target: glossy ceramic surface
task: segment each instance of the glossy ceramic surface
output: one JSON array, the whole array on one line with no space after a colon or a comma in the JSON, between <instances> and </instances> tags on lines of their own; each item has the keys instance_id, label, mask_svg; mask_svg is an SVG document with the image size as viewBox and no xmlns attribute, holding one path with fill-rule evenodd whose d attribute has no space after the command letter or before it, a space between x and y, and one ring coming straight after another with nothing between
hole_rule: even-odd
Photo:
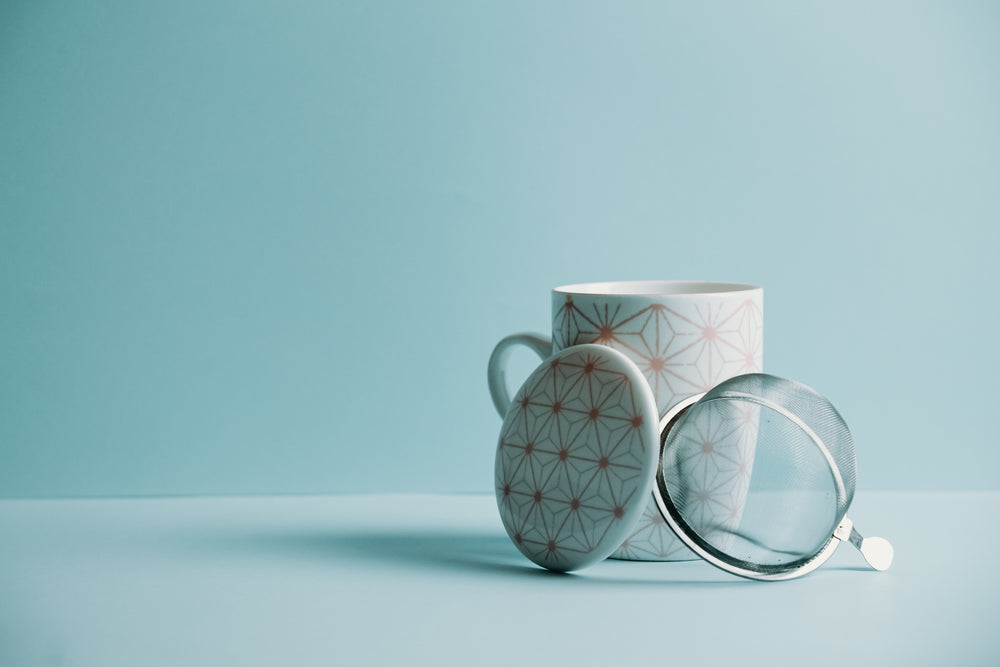
<instances>
[{"instance_id":1,"label":"glossy ceramic surface","mask_svg":"<svg viewBox=\"0 0 1000 667\"><path fill-rule=\"evenodd\" d=\"M550 569L562 571L577 569L607 558L631 532L650 495L658 456L658 417L651 392L636 366L621 353L595 344L569 347L542 363L518 391L504 421L496 452L495 485L497 502L504 527L519 550L533 562Z\"/></svg>"}]
</instances>

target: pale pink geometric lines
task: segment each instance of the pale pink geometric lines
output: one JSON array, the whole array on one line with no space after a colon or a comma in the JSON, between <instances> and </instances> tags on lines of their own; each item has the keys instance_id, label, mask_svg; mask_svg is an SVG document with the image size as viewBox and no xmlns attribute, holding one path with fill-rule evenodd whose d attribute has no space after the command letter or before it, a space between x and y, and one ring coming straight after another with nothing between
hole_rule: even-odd
<instances>
[{"instance_id":1,"label":"pale pink geometric lines","mask_svg":"<svg viewBox=\"0 0 1000 667\"><path fill-rule=\"evenodd\" d=\"M723 380L742 373L760 372L762 364L762 321L760 304L751 298L735 305L727 301L671 307L660 304L647 305L633 312L618 303L612 304L595 300L580 308L569 294L555 314L553 338L556 350L587 343L602 344L621 351L639 366L653 391L661 414L684 398L706 391Z\"/></svg>"},{"instance_id":2,"label":"pale pink geometric lines","mask_svg":"<svg viewBox=\"0 0 1000 667\"><path fill-rule=\"evenodd\" d=\"M498 446L495 473L496 496L503 524L519 549L534 562L554 570L575 569L604 558L620 544L645 504L656 456L655 407L635 368L620 355L598 347L588 346L567 349L534 372L518 393L504 422Z\"/></svg>"},{"instance_id":3,"label":"pale pink geometric lines","mask_svg":"<svg viewBox=\"0 0 1000 667\"><path fill-rule=\"evenodd\" d=\"M762 309L759 295L740 301L727 298L671 301L671 305L649 303L648 299L638 299L633 309L627 300L617 297L609 299L598 296L565 295L554 307L553 334L554 349L561 350L574 345L597 343L621 351L638 366L654 394L659 415L665 414L673 405L690 396L704 392L726 379L740 374L758 372L762 370ZM664 560L696 558L670 531L650 498L635 531L614 555L621 558Z\"/></svg>"},{"instance_id":4,"label":"pale pink geometric lines","mask_svg":"<svg viewBox=\"0 0 1000 667\"><path fill-rule=\"evenodd\" d=\"M685 508L683 512L685 519L692 528L721 550L731 545L734 530L739 526L748 490L756 446L760 410L759 406L731 401L714 401L694 407L677 424L665 444L663 463L667 488L672 490L673 502Z\"/></svg>"}]
</instances>

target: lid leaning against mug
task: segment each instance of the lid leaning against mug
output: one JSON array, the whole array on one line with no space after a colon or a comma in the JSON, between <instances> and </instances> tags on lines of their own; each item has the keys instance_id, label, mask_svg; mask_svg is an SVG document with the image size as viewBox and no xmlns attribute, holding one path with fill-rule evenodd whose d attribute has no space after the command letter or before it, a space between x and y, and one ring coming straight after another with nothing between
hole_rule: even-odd
<instances>
[{"instance_id":1,"label":"lid leaning against mug","mask_svg":"<svg viewBox=\"0 0 1000 667\"><path fill-rule=\"evenodd\" d=\"M498 505L504 527L519 550L532 561L548 569L563 571L578 569L607 558L623 542L641 516L654 482L659 452L657 410L651 390L638 368L622 353L608 347L590 344L569 347L542 363L517 392L503 423L496 456L495 480Z\"/></svg>"},{"instance_id":2,"label":"lid leaning against mug","mask_svg":"<svg viewBox=\"0 0 1000 667\"><path fill-rule=\"evenodd\" d=\"M734 574L754 579L781 580L802 576L822 564L842 541L853 543L875 569L888 569L894 556L890 543L882 538L863 538L846 515L857 485L854 443L843 419L828 400L802 384L765 374L749 374L727 379L706 393L683 400L659 420L652 391L638 367L621 352L604 346L589 344L566 348L539 365L518 392L504 421L497 449L495 469L496 495L503 525L519 550L533 562L557 572L578 569L607 558L629 534L641 515L651 491L663 519L686 545L708 562ZM729 440L742 443L735 449L719 446Z\"/></svg>"}]
</instances>

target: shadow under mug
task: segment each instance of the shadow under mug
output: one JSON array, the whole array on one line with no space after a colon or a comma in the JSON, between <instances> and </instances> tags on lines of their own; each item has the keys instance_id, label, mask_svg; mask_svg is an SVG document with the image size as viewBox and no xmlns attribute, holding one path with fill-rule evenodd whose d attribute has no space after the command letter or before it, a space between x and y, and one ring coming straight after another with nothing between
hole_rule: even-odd
<instances>
[{"instance_id":1,"label":"shadow under mug","mask_svg":"<svg viewBox=\"0 0 1000 667\"><path fill-rule=\"evenodd\" d=\"M511 404L506 369L510 351L518 345L526 346L544 359L565 348L581 344L602 344L621 351L638 366L651 388L661 417L684 399L705 392L730 377L762 371L763 326L762 321L763 290L756 286L734 283L687 281L631 281L577 284L554 288L552 292L552 336L529 333L512 334L498 342L488 363L488 387L497 412L504 418ZM699 558L670 531L651 496L636 528L612 557L633 560L687 560ZM726 476L723 471L713 483L712 502L705 510L738 520L749 482L745 476ZM743 460L751 456L755 438L726 439L726 429L720 428L718 433L705 433L705 447L723 459Z\"/></svg>"}]
</instances>

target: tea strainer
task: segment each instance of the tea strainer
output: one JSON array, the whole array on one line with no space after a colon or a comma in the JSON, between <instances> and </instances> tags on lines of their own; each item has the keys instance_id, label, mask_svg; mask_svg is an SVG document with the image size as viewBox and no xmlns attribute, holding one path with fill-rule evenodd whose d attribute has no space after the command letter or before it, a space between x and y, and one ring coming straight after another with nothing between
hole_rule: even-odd
<instances>
[{"instance_id":1,"label":"tea strainer","mask_svg":"<svg viewBox=\"0 0 1000 667\"><path fill-rule=\"evenodd\" d=\"M894 552L884 538L863 538L846 515L855 491L857 466L852 438L844 420L828 400L803 384L765 374L751 374L728 379L705 394L684 400L661 419L661 449L654 496L664 519L683 542L704 559L731 573L756 579L779 580L805 575L828 559L841 541L851 541L875 570L888 569ZM742 448L717 448L715 443L735 439ZM731 496L719 499L720 488ZM731 497L734 488L740 497Z\"/></svg>"}]
</instances>

